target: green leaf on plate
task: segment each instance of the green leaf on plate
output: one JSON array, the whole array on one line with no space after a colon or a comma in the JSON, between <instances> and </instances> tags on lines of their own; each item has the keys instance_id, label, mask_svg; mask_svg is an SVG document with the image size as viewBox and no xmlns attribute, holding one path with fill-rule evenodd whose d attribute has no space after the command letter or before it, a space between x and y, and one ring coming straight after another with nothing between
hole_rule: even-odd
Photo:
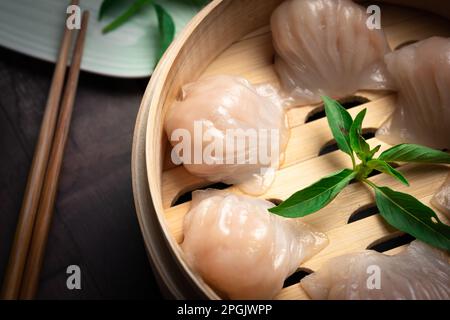
<instances>
[{"instance_id":1,"label":"green leaf on plate","mask_svg":"<svg viewBox=\"0 0 450 320\"><path fill-rule=\"evenodd\" d=\"M98 16L98 20L100 20L103 18L107 11L108 11L116 5L125 2L122 0L103 0L99 9Z\"/></svg>"},{"instance_id":2,"label":"green leaf on plate","mask_svg":"<svg viewBox=\"0 0 450 320\"><path fill-rule=\"evenodd\" d=\"M414 144L400 144L382 152L378 159L391 162L397 161L404 162L431 163L439 163L450 164L450 154L437 150L423 146Z\"/></svg>"},{"instance_id":3,"label":"green leaf on plate","mask_svg":"<svg viewBox=\"0 0 450 320\"><path fill-rule=\"evenodd\" d=\"M291 218L302 217L317 211L325 206L333 200L337 195L356 175L354 171L349 169L345 169L320 180L302 190L295 193L279 205L269 209L269 211L278 215Z\"/></svg>"},{"instance_id":4,"label":"green leaf on plate","mask_svg":"<svg viewBox=\"0 0 450 320\"><path fill-rule=\"evenodd\" d=\"M387 187L378 187L373 185L375 191L376 203L382 217L391 225L400 230L410 234L420 240L429 244L443 249L450 250L450 226L441 222L433 210L423 204L418 200L412 196L407 194L395 191Z\"/></svg>"},{"instance_id":5,"label":"green leaf on plate","mask_svg":"<svg viewBox=\"0 0 450 320\"><path fill-rule=\"evenodd\" d=\"M401 173L386 162L378 159L373 159L375 160L370 160L367 164L368 168L374 169L380 172L385 173L397 179L404 184L408 186L409 186L409 184L407 180Z\"/></svg>"},{"instance_id":6,"label":"green leaf on plate","mask_svg":"<svg viewBox=\"0 0 450 320\"><path fill-rule=\"evenodd\" d=\"M349 132L352 125L353 121L350 115L345 108L336 101L326 96L323 96L322 99L324 102L325 111L329 126L332 132L334 138L340 150L348 154L353 158L353 152L350 143Z\"/></svg>"},{"instance_id":7,"label":"green leaf on plate","mask_svg":"<svg viewBox=\"0 0 450 320\"><path fill-rule=\"evenodd\" d=\"M116 29L125 23L140 11L145 5L152 4L154 0L135 0L128 8L128 9L102 29L102 33L107 33Z\"/></svg>"},{"instance_id":8,"label":"green leaf on plate","mask_svg":"<svg viewBox=\"0 0 450 320\"><path fill-rule=\"evenodd\" d=\"M159 26L159 30L160 38L159 36L160 44L160 48L159 52L157 56L157 61L159 60L172 42L175 35L175 24L172 18L163 7L155 3L154 5L156 12L158 20Z\"/></svg>"},{"instance_id":9,"label":"green leaf on plate","mask_svg":"<svg viewBox=\"0 0 450 320\"><path fill-rule=\"evenodd\" d=\"M201 8L207 5L211 0L191 0L194 4Z\"/></svg>"},{"instance_id":10,"label":"green leaf on plate","mask_svg":"<svg viewBox=\"0 0 450 320\"><path fill-rule=\"evenodd\" d=\"M349 135L350 145L351 147L358 157L358 158L364 162L368 159L370 152L370 147L363 137L362 134L362 123L365 116L367 110L363 109L355 118L350 128Z\"/></svg>"}]
</instances>

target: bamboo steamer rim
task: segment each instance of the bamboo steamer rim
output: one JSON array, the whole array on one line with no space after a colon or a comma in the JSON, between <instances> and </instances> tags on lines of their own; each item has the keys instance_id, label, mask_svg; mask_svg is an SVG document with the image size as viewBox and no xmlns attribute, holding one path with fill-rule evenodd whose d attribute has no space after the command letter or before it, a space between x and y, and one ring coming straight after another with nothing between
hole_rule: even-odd
<instances>
[{"instance_id":1,"label":"bamboo steamer rim","mask_svg":"<svg viewBox=\"0 0 450 320\"><path fill-rule=\"evenodd\" d=\"M154 120L160 115L164 100L162 93L173 64L177 59L180 51L200 24L212 13L226 6L231 5L232 0L213 0L195 16L173 42L160 61L152 76L146 89L139 109L133 138L132 159L132 184L137 216L145 244L152 267L156 274L160 285L168 296L179 299L195 297L217 299L221 299L203 280L192 272L182 257L182 253L177 242L171 236L165 219L164 212L160 197L161 192L160 181L162 168L157 153L157 139L161 140L161 136L155 137L153 133L155 124ZM449 3L433 0L424 3L419 0L408 1L404 0L384 0L380 2L426 10L450 19ZM173 280L178 277L174 273L174 269L179 272L184 273L179 280L184 278L190 288L181 288L179 283ZM147 169L155 167L161 172L151 172ZM160 123L160 130L162 134L162 124ZM150 180L160 178L157 182ZM281 4L283 0L275 0ZM154 216L149 218L149 214ZM156 145L152 142L156 141Z\"/></svg>"},{"instance_id":2,"label":"bamboo steamer rim","mask_svg":"<svg viewBox=\"0 0 450 320\"><path fill-rule=\"evenodd\" d=\"M149 150L153 150L150 145L150 141L152 141L152 128L153 122L149 119L155 119L159 110L158 105L163 86L168 75L172 64L176 58L175 53L179 52L183 45L188 39L192 32L222 1L213 1L203 8L188 24L172 43L159 62L151 78L144 94L144 97L141 103L140 109L148 109L148 116L146 126L145 149L145 154L146 168L150 168L152 160L156 163L158 159L151 159L147 152ZM166 224L164 215L156 209L155 211L157 218L164 236L164 239L176 261L194 285L198 288L207 288L207 297L214 299L220 299L220 297L212 290L198 277L194 275L182 257L178 245L174 239L169 236L170 233ZM171 292L174 293L175 298L181 298L182 296L178 289L177 285L172 282L169 276L162 280L167 285L172 288ZM152 204L159 203L162 201L158 198L159 190L153 190L149 181L149 188ZM160 258L155 250L148 250L153 261L158 261ZM151 240L143 233L147 248L153 248ZM168 271L160 264L155 267L160 271ZM140 219L141 229L143 224L143 219ZM151 176L147 170L148 180ZM161 140L161 137L156 138Z\"/></svg>"}]
</instances>

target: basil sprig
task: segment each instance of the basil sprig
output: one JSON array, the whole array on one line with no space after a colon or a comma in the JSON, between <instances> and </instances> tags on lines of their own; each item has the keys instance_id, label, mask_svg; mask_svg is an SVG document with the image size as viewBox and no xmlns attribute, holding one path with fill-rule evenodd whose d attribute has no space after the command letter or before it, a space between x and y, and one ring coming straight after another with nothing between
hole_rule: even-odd
<instances>
[{"instance_id":1,"label":"basil sprig","mask_svg":"<svg viewBox=\"0 0 450 320\"><path fill-rule=\"evenodd\" d=\"M268 210L273 213L284 217L293 218L302 217L314 213L327 205L354 179L368 185L374 189L376 203L381 216L392 226L415 237L420 240L434 246L450 251L450 226L441 222L434 211L409 194L398 192L384 186L378 186L367 179L373 170L388 174L409 187L407 179L388 162L398 162L435 163L450 164L450 154L445 152L414 144L400 144L382 152L378 158L373 158L379 150L379 145L372 150L362 135L362 125L367 109L363 110L353 119L346 109L336 101L328 97L323 97L326 116L332 133L340 150L349 155L352 159L353 169L345 169L326 177L295 193L286 200L277 206ZM361 162L356 164L355 155Z\"/></svg>"},{"instance_id":2,"label":"basil sprig","mask_svg":"<svg viewBox=\"0 0 450 320\"><path fill-rule=\"evenodd\" d=\"M351 149L355 152L358 158L364 163L371 158L371 152L369 144L367 143L362 135L362 123L366 113L366 109L363 109L355 118L350 128L349 136Z\"/></svg>"},{"instance_id":3,"label":"basil sprig","mask_svg":"<svg viewBox=\"0 0 450 320\"><path fill-rule=\"evenodd\" d=\"M336 142L339 149L351 156L353 166L355 166L355 161L350 141L349 133L353 122L352 118L345 108L336 101L328 97L323 97L325 104L325 110L327 117L328 123Z\"/></svg>"},{"instance_id":4,"label":"basil sprig","mask_svg":"<svg viewBox=\"0 0 450 320\"><path fill-rule=\"evenodd\" d=\"M437 163L450 164L450 154L423 146L414 144L399 144L381 153L379 157L380 160L388 161L393 162L405 162L428 163Z\"/></svg>"},{"instance_id":5,"label":"basil sprig","mask_svg":"<svg viewBox=\"0 0 450 320\"><path fill-rule=\"evenodd\" d=\"M285 201L276 207L270 209L270 211L287 217L302 217L321 209L334 199L341 190L345 188L352 179L355 178L356 174L353 170L347 169L343 169L343 170L329 176L323 178L310 186L295 193Z\"/></svg>"},{"instance_id":6,"label":"basil sprig","mask_svg":"<svg viewBox=\"0 0 450 320\"><path fill-rule=\"evenodd\" d=\"M449 250L450 246L449 226L441 222L433 210L423 204L411 195L395 191L387 187L383 187L373 186L375 193L376 203L382 217L391 225L402 231L410 234L421 240L437 247Z\"/></svg>"}]
</instances>

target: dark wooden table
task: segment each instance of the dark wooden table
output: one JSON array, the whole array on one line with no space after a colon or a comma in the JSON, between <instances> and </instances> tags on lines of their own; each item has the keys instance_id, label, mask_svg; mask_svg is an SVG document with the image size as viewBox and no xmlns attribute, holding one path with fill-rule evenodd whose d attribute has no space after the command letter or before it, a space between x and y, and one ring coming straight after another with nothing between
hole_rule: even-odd
<instances>
[{"instance_id":1,"label":"dark wooden table","mask_svg":"<svg viewBox=\"0 0 450 320\"><path fill-rule=\"evenodd\" d=\"M55 212L48 243L38 295L39 299L122 299L135 298L140 299L161 298L146 255L135 212L131 184L131 150L134 125L141 98L149 79L128 80L104 77L82 72L80 79L68 143L66 148ZM29 169L54 68L52 64L0 48L0 275L3 279ZM66 286L66 268L73 264L81 266L81 290L68 290Z\"/></svg>"}]
</instances>

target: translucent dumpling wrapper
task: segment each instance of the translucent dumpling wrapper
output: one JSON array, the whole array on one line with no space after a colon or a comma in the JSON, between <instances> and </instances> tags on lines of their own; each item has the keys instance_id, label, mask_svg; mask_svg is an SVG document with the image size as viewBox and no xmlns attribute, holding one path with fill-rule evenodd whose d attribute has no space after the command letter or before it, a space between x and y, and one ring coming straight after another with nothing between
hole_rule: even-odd
<instances>
[{"instance_id":1,"label":"translucent dumpling wrapper","mask_svg":"<svg viewBox=\"0 0 450 320\"><path fill-rule=\"evenodd\" d=\"M230 184L237 184L240 189L247 193L254 194L262 194L271 184L275 175L275 171L283 161L284 153L289 136L288 121L283 107L266 94L262 95L244 78L233 76L221 75L206 78L186 85L182 88L182 99L173 103L165 118L165 130L173 147L171 157L176 164L183 163L185 167L190 173L214 182L220 181Z\"/></svg>"},{"instance_id":2,"label":"translucent dumpling wrapper","mask_svg":"<svg viewBox=\"0 0 450 320\"><path fill-rule=\"evenodd\" d=\"M444 214L450 219L450 173L444 183L433 197L431 202L433 206L435 206L438 210Z\"/></svg>"},{"instance_id":3,"label":"translucent dumpling wrapper","mask_svg":"<svg viewBox=\"0 0 450 320\"><path fill-rule=\"evenodd\" d=\"M326 95L336 99L345 97L354 94L357 90L366 89L380 90L393 88L393 84L387 71L383 58L390 50L382 29L369 29L366 23L369 17L364 8L348 0L290 0L282 3L273 13L271 19L271 28L276 55L275 62L275 69L280 79L282 86L286 93L291 95L297 105L321 102L321 96Z\"/></svg>"},{"instance_id":4,"label":"translucent dumpling wrapper","mask_svg":"<svg viewBox=\"0 0 450 320\"><path fill-rule=\"evenodd\" d=\"M368 251L335 257L326 262L318 271L303 278L300 283L303 288L312 299L353 300L380 299L416 299L420 300L429 299L450 299L450 266L447 254L424 243L416 240L409 245L406 250L395 255L390 256L374 251Z\"/></svg>"},{"instance_id":5,"label":"translucent dumpling wrapper","mask_svg":"<svg viewBox=\"0 0 450 320\"><path fill-rule=\"evenodd\" d=\"M273 204L265 200L218 190L209 189L204 191L194 191L191 208L185 217L184 224L184 239L181 245L188 263L204 280L224 298L235 299L269 299L274 297L282 288L285 279L297 269L301 263L315 254L328 244L325 234L315 231L311 227L297 219L283 218L267 211Z\"/></svg>"},{"instance_id":6,"label":"translucent dumpling wrapper","mask_svg":"<svg viewBox=\"0 0 450 320\"><path fill-rule=\"evenodd\" d=\"M396 144L405 142L421 144L440 149L450 149L450 38L433 37L402 48L389 54L385 58L388 68L395 80L398 90L398 95L396 108L392 116L377 132L377 138L391 144Z\"/></svg>"}]
</instances>

